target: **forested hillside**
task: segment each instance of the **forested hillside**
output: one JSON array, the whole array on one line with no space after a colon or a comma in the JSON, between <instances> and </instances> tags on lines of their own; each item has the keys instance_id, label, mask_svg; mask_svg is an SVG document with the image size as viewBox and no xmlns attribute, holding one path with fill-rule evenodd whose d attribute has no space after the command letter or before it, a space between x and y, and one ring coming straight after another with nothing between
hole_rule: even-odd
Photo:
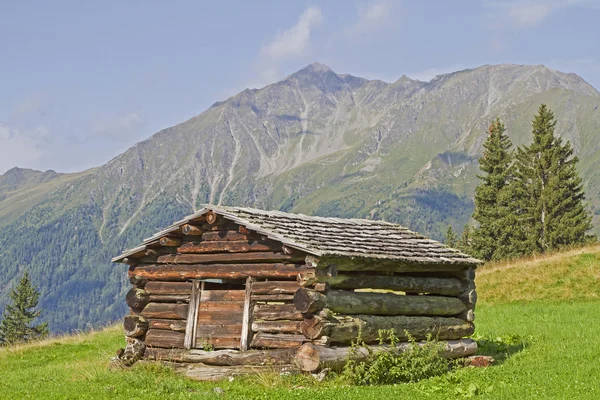
<instances>
[{"instance_id":1,"label":"forested hillside","mask_svg":"<svg viewBox=\"0 0 600 400\"><path fill-rule=\"evenodd\" d=\"M0 178L0 310L7 300L4 294L26 268L42 291L40 304L53 331L59 331L96 326L120 317L124 311L125 267L111 264L109 258L205 203L243 205L330 216L374 218L398 222L440 240L449 224L459 232L472 214L475 175L487 126L498 115L506 124L508 134L517 146L529 141L531 119L540 103L546 103L557 115L557 134L571 141L580 161L581 172L596 221L600 212L600 179L595 172L600 166L600 94L579 77L538 66L497 65L438 76L430 82L420 82L403 77L393 84L339 74L320 64L313 64L261 90L248 90L217 104L186 122L164 130L133 147L101 167L78 174L65 175L29 172L26 179L16 170L10 176L20 175L19 184L6 184L8 173Z\"/></svg>"}]
</instances>

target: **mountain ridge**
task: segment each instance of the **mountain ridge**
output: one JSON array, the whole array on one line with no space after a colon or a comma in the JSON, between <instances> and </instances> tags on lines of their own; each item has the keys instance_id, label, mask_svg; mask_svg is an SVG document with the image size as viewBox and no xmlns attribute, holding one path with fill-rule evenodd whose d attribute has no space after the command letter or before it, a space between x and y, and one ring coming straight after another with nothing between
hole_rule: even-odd
<instances>
[{"instance_id":1,"label":"mountain ridge","mask_svg":"<svg viewBox=\"0 0 600 400\"><path fill-rule=\"evenodd\" d=\"M0 219L0 292L9 287L26 267L38 278L42 293L42 304L55 331L97 326L125 312L122 299L126 286L123 271L109 264L110 258L167 225L208 203L278 209L315 215L382 219L408 226L412 230L440 239L449 224L459 231L472 215L475 176L487 125L498 115L503 119L516 146L529 142L531 120L540 103L548 103L558 116L557 133L572 142L581 161L580 166L597 228L600 211L600 179L594 172L600 165L600 93L580 77L540 66L496 65L439 75L427 83L403 77L392 83L336 73L324 64L312 64L264 88L243 91L174 126L162 130L99 167L76 174L66 174L35 187L42 189L23 206L17 206L16 197L0 199L0 217L4 209L9 217ZM96 306L83 310L76 306L91 299ZM0 295L0 309L7 299Z\"/></svg>"}]
</instances>

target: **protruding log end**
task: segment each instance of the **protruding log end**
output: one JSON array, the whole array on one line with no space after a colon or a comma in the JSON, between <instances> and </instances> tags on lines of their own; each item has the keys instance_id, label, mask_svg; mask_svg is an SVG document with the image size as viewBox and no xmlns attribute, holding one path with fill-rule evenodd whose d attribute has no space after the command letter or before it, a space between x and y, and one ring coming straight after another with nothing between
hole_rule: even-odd
<instances>
[{"instance_id":1,"label":"protruding log end","mask_svg":"<svg viewBox=\"0 0 600 400\"><path fill-rule=\"evenodd\" d=\"M211 211L207 213L205 217L206 217L206 222L211 225L216 223L217 221L217 215L212 211Z\"/></svg>"},{"instance_id":2,"label":"protruding log end","mask_svg":"<svg viewBox=\"0 0 600 400\"><path fill-rule=\"evenodd\" d=\"M159 240L160 245L163 246L171 246L175 247L180 246L182 242L180 238L165 236Z\"/></svg>"},{"instance_id":3,"label":"protruding log end","mask_svg":"<svg viewBox=\"0 0 600 400\"><path fill-rule=\"evenodd\" d=\"M300 326L301 331L304 336L308 339L313 340L320 338L324 335L324 331L326 324L326 320L318 316L315 315L310 317L303 320Z\"/></svg>"},{"instance_id":4,"label":"protruding log end","mask_svg":"<svg viewBox=\"0 0 600 400\"><path fill-rule=\"evenodd\" d=\"M145 307L149 303L150 299L150 295L143 289L135 288L131 288L126 295L126 302L129 307L133 309L141 309Z\"/></svg>"},{"instance_id":5,"label":"protruding log end","mask_svg":"<svg viewBox=\"0 0 600 400\"><path fill-rule=\"evenodd\" d=\"M148 328L148 321L144 317L137 315L129 315L124 318L123 325L124 332L127 337L139 337L143 336L146 332Z\"/></svg>"},{"instance_id":6,"label":"protruding log end","mask_svg":"<svg viewBox=\"0 0 600 400\"><path fill-rule=\"evenodd\" d=\"M298 274L297 279L298 284L303 287L308 287L313 285L318 282L318 278L316 276L314 271L304 271Z\"/></svg>"},{"instance_id":7,"label":"protruding log end","mask_svg":"<svg viewBox=\"0 0 600 400\"><path fill-rule=\"evenodd\" d=\"M326 306L327 302L327 297L320 293L316 291L303 288L299 288L296 292L294 296L293 303L297 310L302 313L314 313L322 309Z\"/></svg>"},{"instance_id":8,"label":"protruding log end","mask_svg":"<svg viewBox=\"0 0 600 400\"><path fill-rule=\"evenodd\" d=\"M184 225L183 225L181 229L183 234L185 235L194 236L199 236L203 234L203 230L200 228L196 226L188 224Z\"/></svg>"},{"instance_id":9,"label":"protruding log end","mask_svg":"<svg viewBox=\"0 0 600 400\"><path fill-rule=\"evenodd\" d=\"M122 261L122 263L126 264L133 267L139 265L139 260L131 258L124 258Z\"/></svg>"},{"instance_id":10,"label":"protruding log end","mask_svg":"<svg viewBox=\"0 0 600 400\"><path fill-rule=\"evenodd\" d=\"M294 362L297 367L302 371L311 372L315 371L319 368L320 362L320 356L315 345L309 343L305 343L298 349L295 358Z\"/></svg>"}]
</instances>

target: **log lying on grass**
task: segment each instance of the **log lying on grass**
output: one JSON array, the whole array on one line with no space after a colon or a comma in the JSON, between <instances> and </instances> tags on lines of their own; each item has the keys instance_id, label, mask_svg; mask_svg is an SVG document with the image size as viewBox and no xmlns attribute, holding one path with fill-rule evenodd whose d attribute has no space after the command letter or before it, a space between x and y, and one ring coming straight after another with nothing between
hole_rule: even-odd
<instances>
[{"instance_id":1,"label":"log lying on grass","mask_svg":"<svg viewBox=\"0 0 600 400\"><path fill-rule=\"evenodd\" d=\"M299 312L306 313L313 313L325 307L336 313L347 314L403 315L421 315L444 316L456 315L466 311L467 307L459 298L436 296L407 296L390 293L357 292L347 291L338 291L330 290L326 296L310 289L299 288L294 297L294 304Z\"/></svg>"},{"instance_id":2,"label":"log lying on grass","mask_svg":"<svg viewBox=\"0 0 600 400\"><path fill-rule=\"evenodd\" d=\"M250 365L279 365L292 363L296 353L296 349L251 350L244 351L234 350L224 350L208 351L193 349L190 350L174 349L146 348L144 358L156 360L195 363L201 363L206 365L225 366Z\"/></svg>"},{"instance_id":3,"label":"log lying on grass","mask_svg":"<svg viewBox=\"0 0 600 400\"><path fill-rule=\"evenodd\" d=\"M317 346L309 343L305 343L297 350L294 363L300 370L310 372L325 368L330 368L338 371L342 369L347 359L351 357L358 361L363 360L368 357L370 353L368 349L364 347L357 348L345 347L333 347ZM445 349L442 355L444 358L451 359L469 356L477 353L477 343L471 339L462 339L460 340L451 340L444 343ZM393 349L389 346L379 345L370 347L371 353L376 353ZM394 351L403 352L409 349L412 344L404 342L395 346ZM417 345L424 346L426 342L418 342Z\"/></svg>"},{"instance_id":4,"label":"log lying on grass","mask_svg":"<svg viewBox=\"0 0 600 400\"><path fill-rule=\"evenodd\" d=\"M348 344L357 339L360 333L362 340L367 343L377 342L379 337L379 331L394 329L399 340L407 340L409 335L418 340L426 339L430 334L433 339L443 340L456 339L472 335L474 331L473 324L464 320L453 317L400 316L353 315L340 318L323 318L316 316L305 319L301 326L301 330L306 338L313 340L328 336L329 343Z\"/></svg>"},{"instance_id":5,"label":"log lying on grass","mask_svg":"<svg viewBox=\"0 0 600 400\"><path fill-rule=\"evenodd\" d=\"M326 274L311 279L306 272L304 275L299 275L298 280L302 286L308 286L317 279L320 282L328 283L331 288L336 289L361 289L365 288L378 289L383 289L407 292L440 294L450 296L460 296L466 289L466 284L459 279L451 277L447 278L410 276L387 275L368 275L362 274L358 275L342 274Z\"/></svg>"}]
</instances>

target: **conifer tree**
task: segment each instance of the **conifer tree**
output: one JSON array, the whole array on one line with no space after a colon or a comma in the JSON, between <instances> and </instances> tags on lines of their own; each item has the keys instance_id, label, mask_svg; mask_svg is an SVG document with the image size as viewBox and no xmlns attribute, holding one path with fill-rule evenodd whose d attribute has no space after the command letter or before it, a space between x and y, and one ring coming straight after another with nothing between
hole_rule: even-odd
<instances>
[{"instance_id":1,"label":"conifer tree","mask_svg":"<svg viewBox=\"0 0 600 400\"><path fill-rule=\"evenodd\" d=\"M31 283L28 272L26 270L17 287L11 291L9 296L12 302L6 306L0 326L0 345L8 345L20 342L26 342L35 339L42 338L48 334L47 322L37 325L32 325L33 321L40 316L42 310L35 310L38 304L39 296L39 292L36 286Z\"/></svg>"},{"instance_id":2,"label":"conifer tree","mask_svg":"<svg viewBox=\"0 0 600 400\"><path fill-rule=\"evenodd\" d=\"M563 144L562 139L554 135L556 123L553 112L542 103L532 123L533 141L531 145L519 148L516 159L518 192L523 225L526 229L528 250L542 252L568 245L583 243L588 239L586 233L591 227L591 216L585 207L582 181L576 169L578 158L573 155L573 150L569 141Z\"/></svg>"},{"instance_id":3,"label":"conifer tree","mask_svg":"<svg viewBox=\"0 0 600 400\"><path fill-rule=\"evenodd\" d=\"M474 255L485 260L491 260L514 257L522 253L522 242L523 236L521 228L517 223L519 213L514 202L518 190L514 186L514 170L513 166L514 154L511 141L506 133L506 128L498 117L488 128L488 135L483 145L485 154L479 160L479 167L484 174L478 176L480 183L476 188L475 197L475 209L473 217L479 224L478 228L474 229L471 235L471 250Z\"/></svg>"},{"instance_id":4,"label":"conifer tree","mask_svg":"<svg viewBox=\"0 0 600 400\"><path fill-rule=\"evenodd\" d=\"M463 231L460 238L457 243L456 246L458 249L464 252L471 252L472 239L472 235L473 229L469 224L465 224Z\"/></svg>"},{"instance_id":5,"label":"conifer tree","mask_svg":"<svg viewBox=\"0 0 600 400\"><path fill-rule=\"evenodd\" d=\"M456 247L458 240L456 233L453 229L452 226L449 226L445 234L444 242L447 246L452 247Z\"/></svg>"}]
</instances>

